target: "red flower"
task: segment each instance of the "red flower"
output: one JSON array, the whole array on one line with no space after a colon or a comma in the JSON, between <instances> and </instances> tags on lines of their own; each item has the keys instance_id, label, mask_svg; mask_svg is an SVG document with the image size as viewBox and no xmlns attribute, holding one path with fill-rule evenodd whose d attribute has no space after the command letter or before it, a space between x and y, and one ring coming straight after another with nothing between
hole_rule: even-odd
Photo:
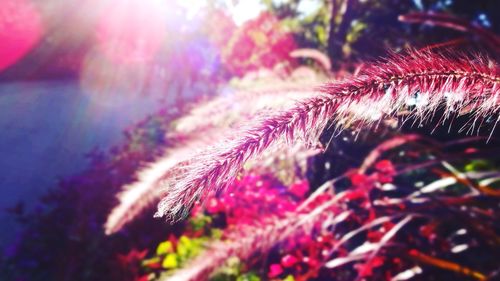
<instances>
[{"instance_id":1,"label":"red flower","mask_svg":"<svg viewBox=\"0 0 500 281\"><path fill-rule=\"evenodd\" d=\"M353 191L348 191L346 195L345 194L345 199L349 201L358 200L356 199L364 198L368 195L365 191L361 190L351 190Z\"/></svg>"},{"instance_id":2,"label":"red flower","mask_svg":"<svg viewBox=\"0 0 500 281\"><path fill-rule=\"evenodd\" d=\"M284 256L283 256L281 260L281 265L283 265L283 267L287 267L286 268L294 266L298 261L298 259L294 256L289 254Z\"/></svg>"},{"instance_id":3,"label":"red flower","mask_svg":"<svg viewBox=\"0 0 500 281\"><path fill-rule=\"evenodd\" d=\"M368 184L370 181L368 177L366 175L362 174L355 173L355 174L350 175L350 177L349 178L352 184L352 185L357 186L362 186Z\"/></svg>"},{"instance_id":4,"label":"red flower","mask_svg":"<svg viewBox=\"0 0 500 281\"><path fill-rule=\"evenodd\" d=\"M135 264L145 258L147 254L147 250L140 251L135 249L131 249L126 255L118 255L118 259L121 264L125 266L129 266Z\"/></svg>"},{"instance_id":5,"label":"red flower","mask_svg":"<svg viewBox=\"0 0 500 281\"><path fill-rule=\"evenodd\" d=\"M422 236L426 237L429 241L431 241L435 239L437 235L436 234L435 224L428 224L426 225L421 226L419 230Z\"/></svg>"},{"instance_id":6,"label":"red flower","mask_svg":"<svg viewBox=\"0 0 500 281\"><path fill-rule=\"evenodd\" d=\"M300 198L303 198L305 194L309 191L309 185L307 180L303 180L293 184L289 187L289 191L296 196Z\"/></svg>"},{"instance_id":7,"label":"red flower","mask_svg":"<svg viewBox=\"0 0 500 281\"><path fill-rule=\"evenodd\" d=\"M315 267L319 265L319 261L313 258L308 257L304 257L303 260L303 262L309 265L309 266L314 268Z\"/></svg>"},{"instance_id":8,"label":"red flower","mask_svg":"<svg viewBox=\"0 0 500 281\"><path fill-rule=\"evenodd\" d=\"M396 171L394 166L391 161L387 160L381 160L375 164L375 169L378 171L374 175L377 181L381 183L388 183L393 181L393 176L395 175Z\"/></svg>"},{"instance_id":9,"label":"red flower","mask_svg":"<svg viewBox=\"0 0 500 281\"><path fill-rule=\"evenodd\" d=\"M382 233L379 231L371 231L367 233L367 240L374 243L374 242L378 242L383 237L383 233Z\"/></svg>"},{"instance_id":10,"label":"red flower","mask_svg":"<svg viewBox=\"0 0 500 281\"><path fill-rule=\"evenodd\" d=\"M375 164L375 169L376 169L381 172L392 173L396 170L395 169L391 161L389 160L381 160Z\"/></svg>"},{"instance_id":11,"label":"red flower","mask_svg":"<svg viewBox=\"0 0 500 281\"><path fill-rule=\"evenodd\" d=\"M384 261L383 257L378 256L365 263L360 264L356 264L355 267L358 272L359 277L369 277L373 275L373 269L383 265Z\"/></svg>"},{"instance_id":12,"label":"red flower","mask_svg":"<svg viewBox=\"0 0 500 281\"><path fill-rule=\"evenodd\" d=\"M224 64L232 73L242 76L249 71L254 71L263 68L272 68L279 63L287 63L291 64L294 60L290 57L289 53L297 48L295 42L291 33L284 29L277 18L269 13L262 13L259 17L247 22L233 33L222 52L221 57Z\"/></svg>"}]
</instances>

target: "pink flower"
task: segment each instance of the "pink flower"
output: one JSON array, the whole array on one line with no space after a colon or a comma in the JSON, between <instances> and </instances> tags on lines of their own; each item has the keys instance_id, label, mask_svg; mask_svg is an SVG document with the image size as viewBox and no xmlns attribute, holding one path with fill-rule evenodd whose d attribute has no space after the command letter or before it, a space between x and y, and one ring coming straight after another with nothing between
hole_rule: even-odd
<instances>
[{"instance_id":1,"label":"pink flower","mask_svg":"<svg viewBox=\"0 0 500 281\"><path fill-rule=\"evenodd\" d=\"M220 203L216 198L211 198L208 203L206 208L208 213L213 214L220 212L223 208L223 207Z\"/></svg>"},{"instance_id":2,"label":"pink flower","mask_svg":"<svg viewBox=\"0 0 500 281\"><path fill-rule=\"evenodd\" d=\"M270 264L270 269L268 273L268 277L270 278L274 278L278 276L283 273L283 269L280 264L272 264L271 266Z\"/></svg>"}]
</instances>

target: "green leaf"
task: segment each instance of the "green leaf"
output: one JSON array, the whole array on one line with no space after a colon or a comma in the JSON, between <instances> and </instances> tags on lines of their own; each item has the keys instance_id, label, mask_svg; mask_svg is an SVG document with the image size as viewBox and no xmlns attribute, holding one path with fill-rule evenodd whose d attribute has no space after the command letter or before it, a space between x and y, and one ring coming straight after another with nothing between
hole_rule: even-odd
<instances>
[{"instance_id":1,"label":"green leaf","mask_svg":"<svg viewBox=\"0 0 500 281\"><path fill-rule=\"evenodd\" d=\"M363 31L367 28L367 24L361 21L357 20L353 20L351 24L351 28L349 33L348 33L346 37L346 41L349 43L353 43L357 41L361 36Z\"/></svg>"},{"instance_id":2,"label":"green leaf","mask_svg":"<svg viewBox=\"0 0 500 281\"><path fill-rule=\"evenodd\" d=\"M252 272L250 272L240 276L239 275L236 281L261 281L260 277L254 273Z\"/></svg>"},{"instance_id":3,"label":"green leaf","mask_svg":"<svg viewBox=\"0 0 500 281\"><path fill-rule=\"evenodd\" d=\"M465 171L469 172L474 171L483 171L493 168L490 166L492 166L488 161L484 160L474 160L465 166Z\"/></svg>"},{"instance_id":4,"label":"green leaf","mask_svg":"<svg viewBox=\"0 0 500 281\"><path fill-rule=\"evenodd\" d=\"M163 255L168 253L172 253L173 251L173 246L171 242L170 241L167 241L160 243L157 248L156 253L158 255Z\"/></svg>"},{"instance_id":5,"label":"green leaf","mask_svg":"<svg viewBox=\"0 0 500 281\"><path fill-rule=\"evenodd\" d=\"M166 269L174 269L178 267L179 266L177 254L173 253L169 253L165 258L162 263L162 267Z\"/></svg>"},{"instance_id":6,"label":"green leaf","mask_svg":"<svg viewBox=\"0 0 500 281\"><path fill-rule=\"evenodd\" d=\"M210 216L202 215L198 215L198 216L190 220L190 222L194 230L199 230L210 224L212 222L212 218Z\"/></svg>"},{"instance_id":7,"label":"green leaf","mask_svg":"<svg viewBox=\"0 0 500 281\"><path fill-rule=\"evenodd\" d=\"M183 235L179 238L179 242L177 246L177 253L180 257L184 259L188 257L189 255L189 253L193 247L193 245L192 241L188 237Z\"/></svg>"},{"instance_id":8,"label":"green leaf","mask_svg":"<svg viewBox=\"0 0 500 281\"><path fill-rule=\"evenodd\" d=\"M221 239L223 232L221 229L217 228L213 228L212 230L211 228L211 237L215 239Z\"/></svg>"},{"instance_id":9,"label":"green leaf","mask_svg":"<svg viewBox=\"0 0 500 281\"><path fill-rule=\"evenodd\" d=\"M295 281L295 279L293 275L289 275L284 279L282 280L284 281Z\"/></svg>"}]
</instances>

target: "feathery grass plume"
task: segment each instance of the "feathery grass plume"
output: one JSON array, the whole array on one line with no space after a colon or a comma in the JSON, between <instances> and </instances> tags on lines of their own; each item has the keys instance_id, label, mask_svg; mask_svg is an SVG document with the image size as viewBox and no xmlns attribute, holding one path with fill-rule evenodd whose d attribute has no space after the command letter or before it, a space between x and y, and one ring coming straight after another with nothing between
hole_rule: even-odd
<instances>
[{"instance_id":1,"label":"feathery grass plume","mask_svg":"<svg viewBox=\"0 0 500 281\"><path fill-rule=\"evenodd\" d=\"M271 115L263 116L252 122L248 128L233 132L234 137L208 149L191 160L189 165L180 168L179 181L169 181L164 188L166 196L159 203L156 217L166 216L169 220L175 220L188 211L196 200L202 200L208 193L225 188L237 175L246 161L277 145L288 145L299 141L310 145L316 143L319 136L330 120L338 127L351 121L361 121L369 124L378 121L383 117L394 115L403 108L413 106L410 114L423 122L435 114L438 108L444 107L444 119L450 118L459 113L464 111L474 114L474 119L491 116L498 122L498 114L500 99L500 69L495 62L476 56L455 55L451 52L439 54L428 51L408 51L407 55L392 55L389 59L364 68L357 76L338 83L331 83L322 87L323 93L304 101L289 109Z\"/></svg>"},{"instance_id":2,"label":"feathery grass plume","mask_svg":"<svg viewBox=\"0 0 500 281\"><path fill-rule=\"evenodd\" d=\"M413 108L409 116L416 117L424 122L434 115L440 107L444 109L443 120L462 113L473 113L478 118L498 114L500 99L500 69L497 63L478 56L457 55L449 51L440 54L424 50L422 51L409 51L407 56L393 55L388 59L363 70L358 76L346 82L329 84L323 87L324 91L338 97L343 97L345 101L339 109L340 116L348 116L353 119L371 123L378 120L382 117L394 115L403 108ZM349 115L349 110L355 114Z\"/></svg>"},{"instance_id":3,"label":"feathery grass plume","mask_svg":"<svg viewBox=\"0 0 500 281\"><path fill-rule=\"evenodd\" d=\"M181 168L182 175L178 181L171 181L165 188L166 195L160 203L156 216L166 215L172 220L178 219L180 215L187 211L197 199L202 199L207 194L218 188L227 186L236 176L246 161L260 154L272 144L277 142L280 136L286 136L290 142L300 137L299 132L304 137L304 141L316 139L321 131L316 129L323 128L336 107L337 101L326 95L321 95L284 112L280 115L260 116L259 126L243 129L234 133L235 137L226 140L201 153L191 160L189 165ZM317 126L322 122L325 122L321 126Z\"/></svg>"},{"instance_id":4,"label":"feathery grass plume","mask_svg":"<svg viewBox=\"0 0 500 281\"><path fill-rule=\"evenodd\" d=\"M230 98L226 97L220 97L194 108L188 115L175 121L175 129L171 134L175 136L181 135L189 139L176 147L167 149L164 154L154 162L137 172L137 181L122 187L123 191L118 195L119 203L110 213L104 226L106 234L110 235L118 231L153 204L157 204L165 195L165 189L155 188L161 185L163 181L173 180L175 173L174 167L194 157L200 147L211 145L224 138L225 131L239 123L250 118L261 110L282 109L292 107L295 101L316 95L317 91L313 91L307 85L293 84L280 82L272 86L262 87L258 89L241 89Z\"/></svg>"},{"instance_id":5,"label":"feathery grass plume","mask_svg":"<svg viewBox=\"0 0 500 281\"><path fill-rule=\"evenodd\" d=\"M299 49L295 50L290 53L290 56L294 58L308 58L312 59L317 62L322 66L324 71L330 72L330 71L332 67L331 62L327 55L323 54L321 51L314 49L304 48L306 49Z\"/></svg>"},{"instance_id":6,"label":"feathery grass plume","mask_svg":"<svg viewBox=\"0 0 500 281\"><path fill-rule=\"evenodd\" d=\"M119 203L110 213L104 226L105 232L108 236L122 229L124 225L131 221L138 216L151 205L157 203L162 196L164 196L161 189L154 188L155 186L160 185L162 180L169 177L174 172L173 168L192 157L198 146L206 144L206 142L200 141L191 141L181 147L168 150L164 156L137 173L137 179L134 183L124 186L122 192L118 194Z\"/></svg>"},{"instance_id":7,"label":"feathery grass plume","mask_svg":"<svg viewBox=\"0 0 500 281\"><path fill-rule=\"evenodd\" d=\"M253 86L237 90L234 94L224 95L195 107L189 114L176 121L175 127L176 131L185 134L197 133L201 129L205 128L220 127L233 127L236 123L241 122L243 117L251 117L256 113L265 109L272 109L290 107L298 100L313 96L318 92L313 90L314 85L299 82L291 83L285 83L281 81L276 81L269 86L257 88Z\"/></svg>"}]
</instances>

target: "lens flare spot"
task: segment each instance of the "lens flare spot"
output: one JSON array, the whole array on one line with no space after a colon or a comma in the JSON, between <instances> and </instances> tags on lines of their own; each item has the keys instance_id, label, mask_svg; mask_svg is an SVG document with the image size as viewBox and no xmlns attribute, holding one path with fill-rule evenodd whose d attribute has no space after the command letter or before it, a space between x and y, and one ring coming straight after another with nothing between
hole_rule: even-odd
<instances>
[{"instance_id":1,"label":"lens flare spot","mask_svg":"<svg viewBox=\"0 0 500 281\"><path fill-rule=\"evenodd\" d=\"M165 1L159 0L150 0L146 1L138 0L127 0L123 1L113 1L103 14L97 26L97 40L100 51L111 60L117 63L130 63L150 61L155 55L165 38L166 28L168 17L168 10Z\"/></svg>"},{"instance_id":2,"label":"lens flare spot","mask_svg":"<svg viewBox=\"0 0 500 281\"><path fill-rule=\"evenodd\" d=\"M37 43L40 39L43 31L43 27L41 17L39 12L33 3L28 0L2 0L0 6L0 71L9 67L25 56Z\"/></svg>"}]
</instances>

